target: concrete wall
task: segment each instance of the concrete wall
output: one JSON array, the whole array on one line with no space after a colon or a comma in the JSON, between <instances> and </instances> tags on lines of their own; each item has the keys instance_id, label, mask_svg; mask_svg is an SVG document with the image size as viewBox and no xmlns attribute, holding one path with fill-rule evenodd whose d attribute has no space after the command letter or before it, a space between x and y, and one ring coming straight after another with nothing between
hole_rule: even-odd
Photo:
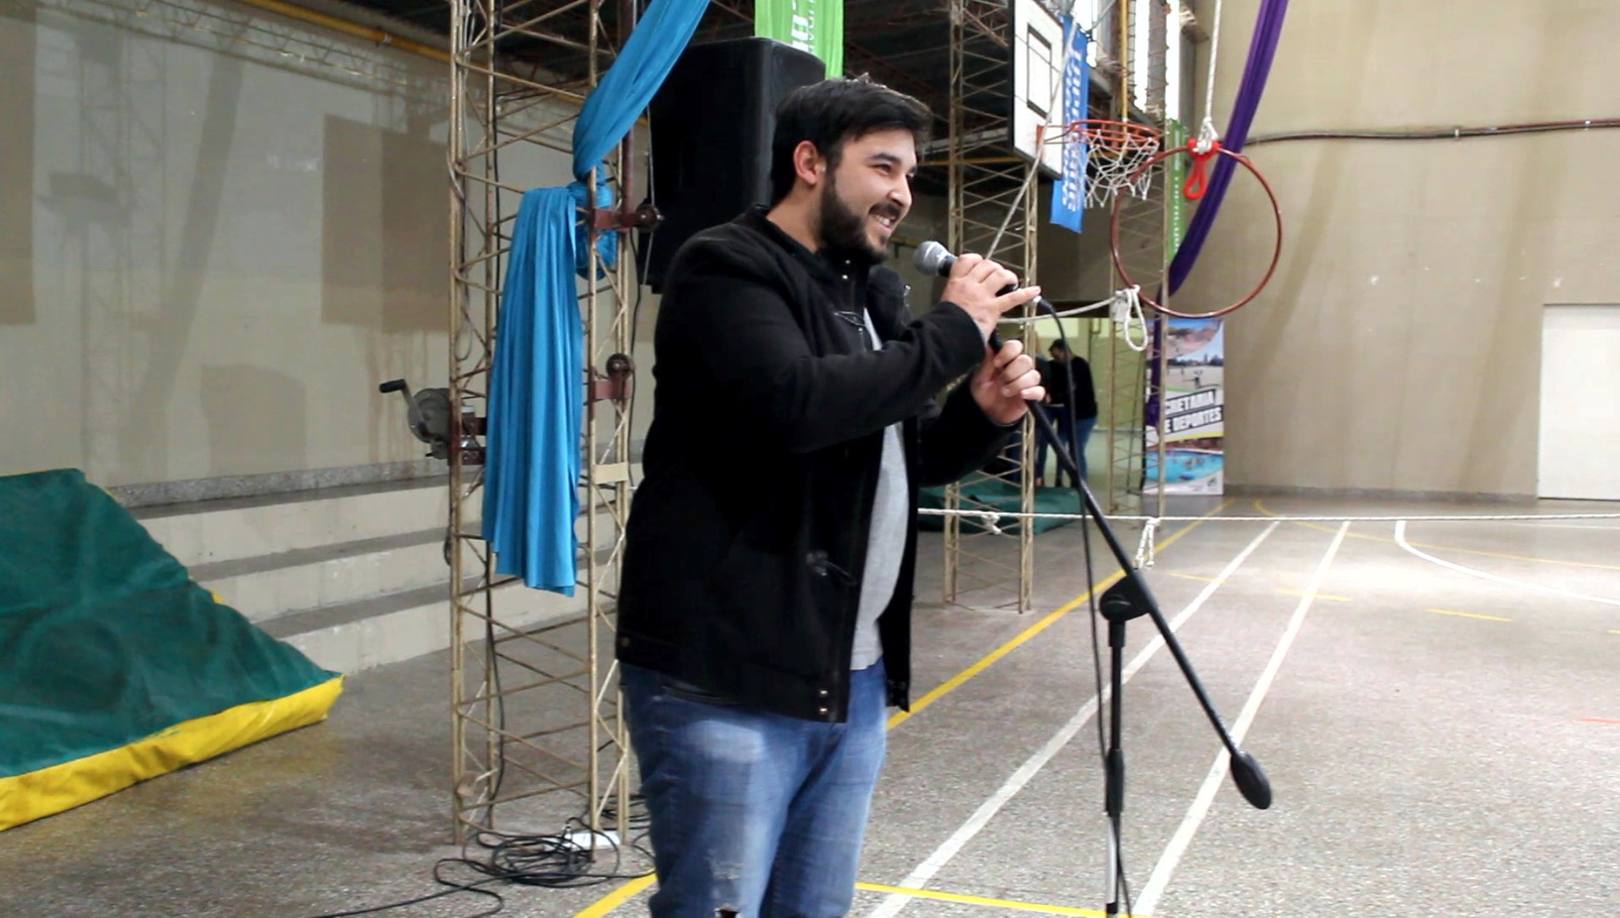
<instances>
[{"instance_id":1,"label":"concrete wall","mask_svg":"<svg viewBox=\"0 0 1620 918\"><path fill-rule=\"evenodd\" d=\"M201 28L173 23L166 4L146 18L120 11L120 0L47 1L0 10L0 121L8 126L0 166L11 179L0 187L0 413L0 474L63 466L81 467L99 484L115 486L359 467L400 468L426 451L405 430L402 403L375 392L378 381L404 376L415 386L444 385L448 356L447 65L239 7L184 0L179 5L205 12ZM568 157L531 147L504 156L502 180L523 188L568 181ZM325 63L298 53L329 48ZM291 57L262 45L283 39Z\"/></svg>"},{"instance_id":2,"label":"concrete wall","mask_svg":"<svg viewBox=\"0 0 1620 918\"><path fill-rule=\"evenodd\" d=\"M1545 303L1620 303L1620 186L1608 178L1620 147L1620 131L1598 131L1441 142L1306 141L1256 146L1249 151L1281 198L1286 224L1285 248L1276 278L1260 298L1228 320L1228 481L1238 485L1529 495L1536 484L1541 319ZM1360 4L1292 4L1254 132L1495 124L1614 115L1614 87L1620 83L1620 24L1606 0L1577 0L1552 10L1536 4L1364 2ZM1215 301L1252 281L1266 256L1272 234L1259 196L1238 188L1181 299ZM1228 0L1215 91L1217 123L1224 129L1248 47L1258 0Z\"/></svg>"},{"instance_id":3,"label":"concrete wall","mask_svg":"<svg viewBox=\"0 0 1620 918\"><path fill-rule=\"evenodd\" d=\"M0 171L33 180L0 182L0 474L76 465L107 486L404 463L423 451L404 431L399 407L374 393L381 378L442 385L446 366L445 65L309 29L301 33L362 72L293 59L232 39L231 27L298 36L302 27L262 14L190 0L214 14L212 30L155 27L152 17L116 16L118 0L47 1L0 10L0 117L9 126ZM1540 316L1545 303L1620 302L1620 187L1606 180L1620 131L1421 143L1314 141L1252 148L1283 203L1287 231L1280 271L1264 295L1229 320L1228 479L1237 485L1519 495L1535 490ZM1612 115L1612 87L1620 82L1620 25L1604 0L1577 0L1552 14L1532 4L1294 3L1254 133L1314 128L1392 128ZM1260 199L1240 181L1182 300L1216 302L1248 286L1271 239ZM1084 238L1043 228L1039 278L1051 298L1095 299L1108 293L1103 213L1091 212ZM1215 114L1225 126L1259 0L1226 2ZM565 179L561 155L510 159L506 180L527 187ZM903 234L943 237L938 202L920 201ZM642 308L637 363L648 370L655 296ZM651 415L645 400L632 435L638 440Z\"/></svg>"}]
</instances>

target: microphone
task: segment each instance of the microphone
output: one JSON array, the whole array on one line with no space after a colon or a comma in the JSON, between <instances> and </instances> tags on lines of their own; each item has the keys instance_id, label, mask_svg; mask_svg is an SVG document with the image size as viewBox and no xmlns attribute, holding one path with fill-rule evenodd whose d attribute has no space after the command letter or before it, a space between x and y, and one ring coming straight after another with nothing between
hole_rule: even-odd
<instances>
[{"instance_id":1,"label":"microphone","mask_svg":"<svg viewBox=\"0 0 1620 918\"><path fill-rule=\"evenodd\" d=\"M948 277L957 257L942 244L933 239L922 243L916 250L913 261L916 269L925 274ZM1036 309L1048 315L1055 315L1055 308L1043 297L1038 297L1032 302ZM998 335L993 330L988 342L992 350L999 351L1001 343ZM1003 295L1019 288L1014 283L998 291L998 295Z\"/></svg>"},{"instance_id":2,"label":"microphone","mask_svg":"<svg viewBox=\"0 0 1620 918\"><path fill-rule=\"evenodd\" d=\"M957 257L942 244L934 239L922 243L916 250L914 256L914 267L924 274L948 277Z\"/></svg>"}]
</instances>

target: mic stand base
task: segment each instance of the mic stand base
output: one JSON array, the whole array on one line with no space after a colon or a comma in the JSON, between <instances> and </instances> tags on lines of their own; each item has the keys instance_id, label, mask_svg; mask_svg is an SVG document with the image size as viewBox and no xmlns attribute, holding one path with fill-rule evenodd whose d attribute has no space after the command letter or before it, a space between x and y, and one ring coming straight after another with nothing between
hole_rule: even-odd
<instances>
[{"instance_id":1,"label":"mic stand base","mask_svg":"<svg viewBox=\"0 0 1620 918\"><path fill-rule=\"evenodd\" d=\"M1107 915L1111 918L1119 913L1121 831L1126 767L1121 742L1123 667L1122 661L1128 620L1145 615L1151 618L1213 728L1231 756L1231 771L1235 784L1248 802L1259 809L1269 808L1272 798L1269 782L1256 760L1238 747L1225 726L1164 615L1101 510L1080 471L1071 450L1072 443L1060 438L1045 410L1038 405L1030 405L1034 417L1053 446L1056 457L1075 479L1086 512L1094 521L1125 577L1103 593L1098 610L1109 623L1110 666L1109 741L1105 763L1105 813L1109 823Z\"/></svg>"}]
</instances>

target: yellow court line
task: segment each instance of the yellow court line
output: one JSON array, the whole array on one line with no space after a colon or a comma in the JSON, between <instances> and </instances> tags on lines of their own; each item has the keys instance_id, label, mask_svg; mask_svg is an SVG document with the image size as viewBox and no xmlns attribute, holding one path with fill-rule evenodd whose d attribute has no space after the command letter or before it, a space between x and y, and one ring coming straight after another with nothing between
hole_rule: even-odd
<instances>
[{"instance_id":1,"label":"yellow court line","mask_svg":"<svg viewBox=\"0 0 1620 918\"><path fill-rule=\"evenodd\" d=\"M1208 583L1213 583L1217 582L1218 578L1181 572L1173 572L1166 572L1167 576Z\"/></svg>"},{"instance_id":2,"label":"yellow court line","mask_svg":"<svg viewBox=\"0 0 1620 918\"><path fill-rule=\"evenodd\" d=\"M1510 622L1513 620L1508 618L1476 613L1435 608L1425 610L1431 613L1442 615L1461 617L1488 621L1503 622Z\"/></svg>"},{"instance_id":3,"label":"yellow court line","mask_svg":"<svg viewBox=\"0 0 1620 918\"><path fill-rule=\"evenodd\" d=\"M1589 562L1521 555L1465 548L1454 546L1420 542L1409 540L1409 544L1417 547L1452 552L1457 552L1503 559L1615 571L1620 571L1620 566ZM1393 544L1394 539L1370 534L1347 533L1347 537ZM1336 533L1334 529L1309 522L1299 522L1295 524L1326 533ZM1257 498L1253 502L1254 508L1267 516L1279 516L1264 506L1262 500Z\"/></svg>"},{"instance_id":4,"label":"yellow court line","mask_svg":"<svg viewBox=\"0 0 1620 918\"><path fill-rule=\"evenodd\" d=\"M1015 649L1028 641L1074 609L1087 602L1090 597L1107 589L1124 577L1123 571L1116 571L1083 593L1066 603L984 657L912 703L910 711L896 711L889 719L887 728L892 729L919 713L948 693L954 690ZM1185 526L1157 544L1156 549L1165 549L1202 522L1196 521ZM1227 500L1204 516L1216 515L1233 501Z\"/></svg>"},{"instance_id":5,"label":"yellow court line","mask_svg":"<svg viewBox=\"0 0 1620 918\"><path fill-rule=\"evenodd\" d=\"M1060 618L1087 601L1090 596L1105 589L1123 577L1123 572L1116 571L1039 621L1026 630L915 702L910 712L899 711L888 720L887 729L891 730L969 680L993 663L1044 630ZM627 901L645 890L655 882L655 877L650 874L626 883L576 914L573 918L602 918ZM1157 543L1156 550L1166 548L1202 523L1199 519L1188 524ZM1216 516L1233 503L1233 499L1227 499L1203 516Z\"/></svg>"},{"instance_id":6,"label":"yellow court line","mask_svg":"<svg viewBox=\"0 0 1620 918\"><path fill-rule=\"evenodd\" d=\"M1523 561L1611 571L1620 571L1620 566L1563 559L1532 556L1472 549L1448 545L1440 545L1429 543L1423 543L1409 540L1409 544L1418 547L1469 554L1502 559Z\"/></svg>"},{"instance_id":7,"label":"yellow court line","mask_svg":"<svg viewBox=\"0 0 1620 918\"><path fill-rule=\"evenodd\" d=\"M1346 603L1351 602L1351 598L1334 594L1319 593L1311 594L1315 599ZM1279 588L1277 592L1287 595L1302 597L1307 595L1306 591L1287 588Z\"/></svg>"},{"instance_id":8,"label":"yellow court line","mask_svg":"<svg viewBox=\"0 0 1620 918\"><path fill-rule=\"evenodd\" d=\"M1117 571L1094 585L1085 593L1046 616L1024 631L912 703L910 711L898 710L888 719L887 727L891 730L922 711L947 694L953 691L1011 652L1043 631L1092 595L1107 589L1123 577L1123 572Z\"/></svg>"},{"instance_id":9,"label":"yellow court line","mask_svg":"<svg viewBox=\"0 0 1620 918\"><path fill-rule=\"evenodd\" d=\"M952 903L984 906L994 908L1054 915L1081 916L1088 918L1104 918L1105 914L1102 910L1000 899L931 890L866 883L857 883L855 888L865 891Z\"/></svg>"},{"instance_id":10,"label":"yellow court line","mask_svg":"<svg viewBox=\"0 0 1620 918\"><path fill-rule=\"evenodd\" d=\"M602 918L630 899L639 894L654 884L656 878L652 873L628 882L578 913L573 918Z\"/></svg>"}]
</instances>

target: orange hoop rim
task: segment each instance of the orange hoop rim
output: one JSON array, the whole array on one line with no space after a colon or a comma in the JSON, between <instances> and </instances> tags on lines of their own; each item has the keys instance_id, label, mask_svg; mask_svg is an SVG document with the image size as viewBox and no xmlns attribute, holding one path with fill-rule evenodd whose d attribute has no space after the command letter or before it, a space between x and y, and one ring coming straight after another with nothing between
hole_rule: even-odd
<instances>
[{"instance_id":1,"label":"orange hoop rim","mask_svg":"<svg viewBox=\"0 0 1620 918\"><path fill-rule=\"evenodd\" d=\"M1280 206L1271 185L1248 158L1217 144L1212 149L1214 153L1233 159L1252 174L1264 191L1273 209L1275 224L1275 243L1270 263L1258 284L1244 297L1220 309L1204 313L1186 313L1165 307L1144 293L1138 293L1139 301L1166 315L1187 319L1217 318L1229 314L1252 300L1268 285L1279 263L1283 237L1283 224ZM1136 285L1123 265L1119 247L1120 235L1120 217L1119 200L1116 196L1111 213L1110 255L1115 269L1127 287ZM1171 156L1183 153L1193 156L1195 139L1186 144L1163 150L1137 168L1128 181L1135 181L1140 175ZM1169 281L1167 263L1165 283Z\"/></svg>"}]
</instances>

